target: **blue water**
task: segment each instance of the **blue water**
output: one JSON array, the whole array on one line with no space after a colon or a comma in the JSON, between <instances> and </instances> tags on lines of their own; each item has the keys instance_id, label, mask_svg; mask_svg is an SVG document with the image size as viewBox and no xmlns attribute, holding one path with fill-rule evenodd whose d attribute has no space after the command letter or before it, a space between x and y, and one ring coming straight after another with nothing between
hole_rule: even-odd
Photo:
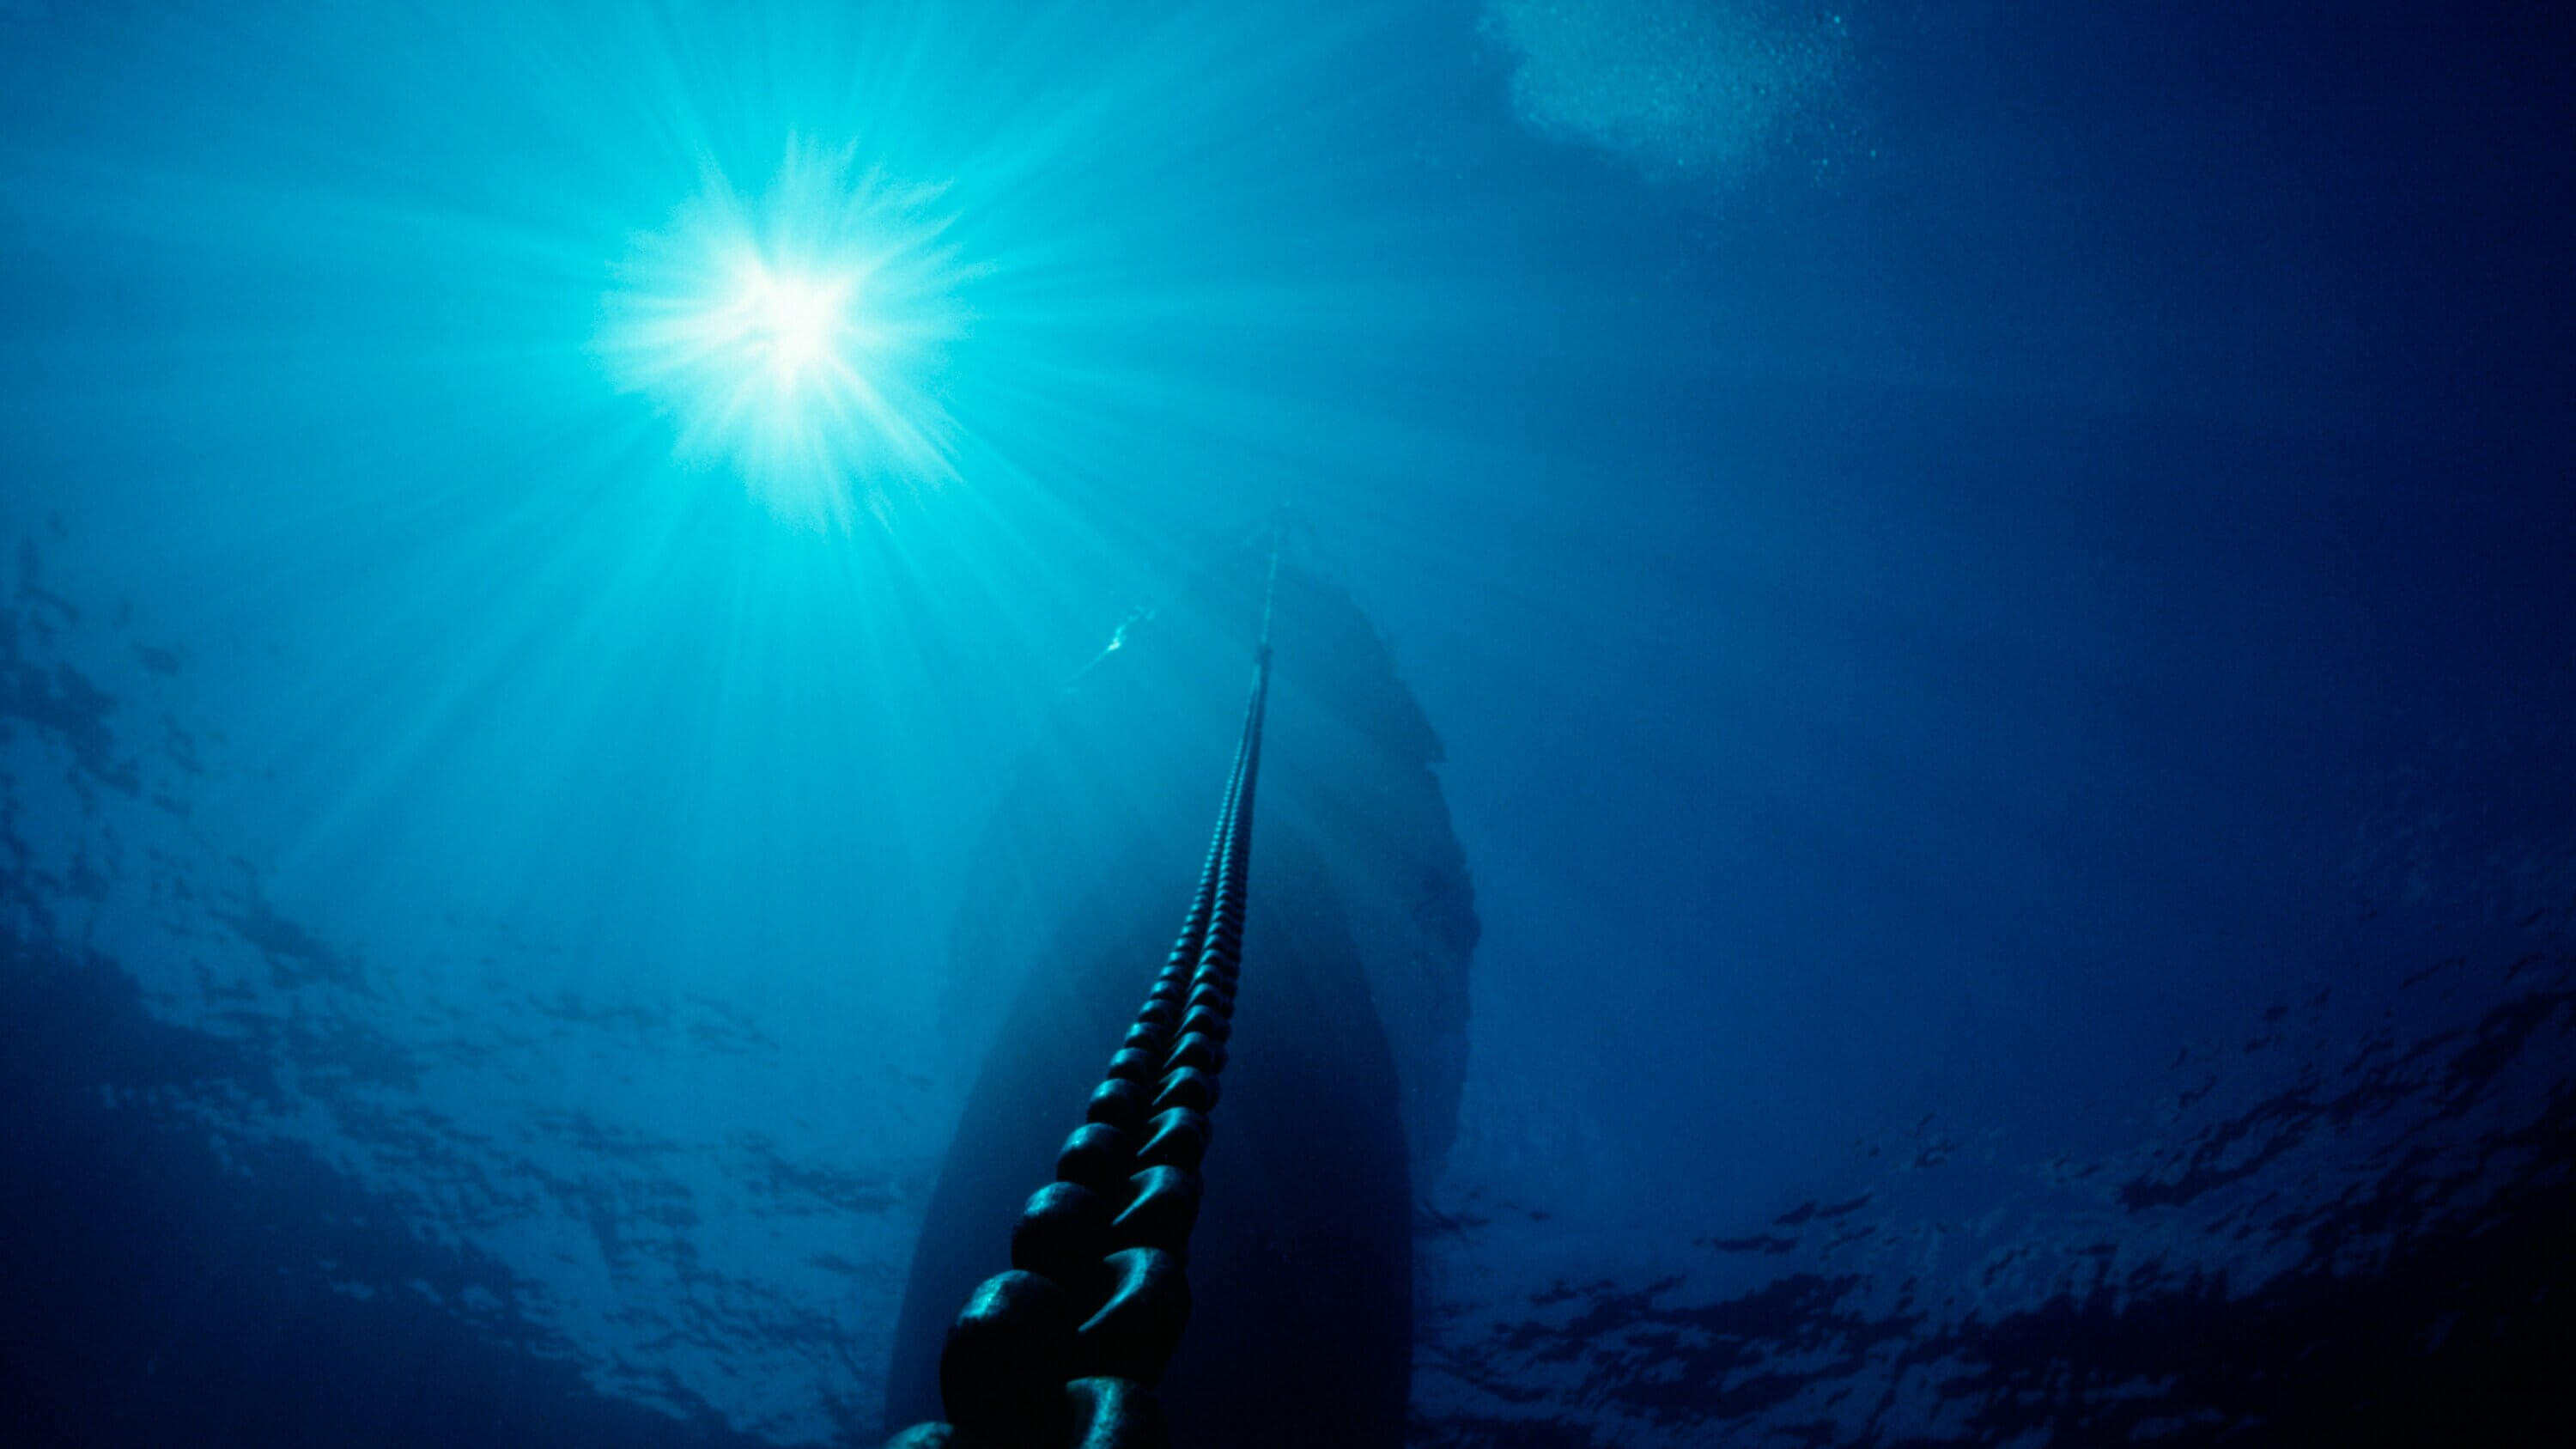
<instances>
[{"instance_id":1,"label":"blue water","mask_svg":"<svg viewBox=\"0 0 2576 1449\"><path fill-rule=\"evenodd\" d=\"M2546 7L1457 0L1422 4L0 4L0 911L10 1003L1 1437L34 1444L430 1443L443 1415L495 1443L807 1443L872 1434L908 1247L969 1078L936 1023L974 846L1059 695L1130 619L1288 502L1444 742L1441 778L1482 916L1458 1142L1420 1193L1414 1440L1429 1446L2435 1441L2475 1406L2499 1433L2565 1420L2569 1030L2576 1027L2576 463L2570 35ZM849 283L817 370L790 381L724 247Z\"/></svg>"}]
</instances>

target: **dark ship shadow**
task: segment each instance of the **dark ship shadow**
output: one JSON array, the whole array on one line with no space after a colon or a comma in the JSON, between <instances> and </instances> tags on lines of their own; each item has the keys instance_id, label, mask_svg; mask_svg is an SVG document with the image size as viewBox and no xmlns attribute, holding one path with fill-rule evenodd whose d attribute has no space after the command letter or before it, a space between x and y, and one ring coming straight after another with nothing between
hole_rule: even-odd
<instances>
[{"instance_id":1,"label":"dark ship shadow","mask_svg":"<svg viewBox=\"0 0 2576 1449\"><path fill-rule=\"evenodd\" d=\"M1413 1180L1446 1150L1463 1062L1464 972L1476 931L1463 863L1429 767L1438 749L1363 616L1332 586L1293 566L1282 574L1278 660L1255 841L1243 984L1190 1261L1193 1318L1158 1392L1175 1444L1397 1446L1403 1442L1411 1370ZM1255 555L1230 559L1094 667L1061 707L988 837L957 933L952 994L962 1050L990 1043L931 1204L909 1282L888 1383L888 1428L941 1417L936 1364L945 1327L976 1283L1007 1266L1011 1228L1027 1195L1052 1178L1054 1160L1171 943L1208 839L1246 680L1261 575Z\"/></svg>"}]
</instances>

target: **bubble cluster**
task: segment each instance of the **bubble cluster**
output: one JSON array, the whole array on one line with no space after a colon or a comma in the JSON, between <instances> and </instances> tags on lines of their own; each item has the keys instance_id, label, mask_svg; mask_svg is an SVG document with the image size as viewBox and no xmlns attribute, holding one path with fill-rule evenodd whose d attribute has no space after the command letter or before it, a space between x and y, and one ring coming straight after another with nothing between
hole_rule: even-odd
<instances>
[{"instance_id":1,"label":"bubble cluster","mask_svg":"<svg viewBox=\"0 0 2576 1449\"><path fill-rule=\"evenodd\" d=\"M1513 91L1522 119L1542 133L1600 146L1655 177L1722 183L1742 176L1771 148L1793 120L1828 95L1845 40L1841 15L1776 0L1486 0L1483 27L1516 61Z\"/></svg>"}]
</instances>

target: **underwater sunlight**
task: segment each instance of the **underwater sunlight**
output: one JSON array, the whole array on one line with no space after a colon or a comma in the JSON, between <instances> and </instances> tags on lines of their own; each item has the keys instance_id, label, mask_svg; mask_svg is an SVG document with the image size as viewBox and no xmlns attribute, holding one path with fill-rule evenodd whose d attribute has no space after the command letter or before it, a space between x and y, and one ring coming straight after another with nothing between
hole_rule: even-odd
<instances>
[{"instance_id":1,"label":"underwater sunlight","mask_svg":"<svg viewBox=\"0 0 2576 1449\"><path fill-rule=\"evenodd\" d=\"M793 139L766 190L748 197L711 167L700 192L680 205L663 228L637 238L608 300L599 349L619 386L645 395L678 424L677 451L685 461L722 465L782 518L818 527L842 526L879 510L888 490L937 483L952 475L953 425L935 391L947 344L962 334L963 314L953 290L965 272L942 238L947 219L932 210L940 188L904 185L855 169L855 149L827 151Z\"/></svg>"},{"instance_id":2,"label":"underwater sunlight","mask_svg":"<svg viewBox=\"0 0 2576 1449\"><path fill-rule=\"evenodd\" d=\"M2576 1444L2576 488L2575 7L1680 0L0 0L0 1443L108 1449L1067 1449L1589 1449Z\"/></svg>"}]
</instances>

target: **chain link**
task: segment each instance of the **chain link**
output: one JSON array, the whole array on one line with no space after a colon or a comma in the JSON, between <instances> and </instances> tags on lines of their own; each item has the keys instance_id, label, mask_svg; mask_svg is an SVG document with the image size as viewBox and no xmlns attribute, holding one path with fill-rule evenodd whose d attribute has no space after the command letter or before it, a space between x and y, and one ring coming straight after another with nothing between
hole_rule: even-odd
<instances>
[{"instance_id":1,"label":"chain link","mask_svg":"<svg viewBox=\"0 0 2576 1449\"><path fill-rule=\"evenodd\" d=\"M1241 963L1253 821L1271 664L1270 626L1280 558L1276 533L1250 700L1206 861L1174 946L1057 1160L1056 1180L1031 1195L1011 1235L1011 1269L980 1283L948 1331L939 1366L947 1422L914 1425L889 1441L888 1449L1169 1449L1154 1393L1191 1313L1185 1254L1204 1190L1198 1171L1211 1140Z\"/></svg>"}]
</instances>

